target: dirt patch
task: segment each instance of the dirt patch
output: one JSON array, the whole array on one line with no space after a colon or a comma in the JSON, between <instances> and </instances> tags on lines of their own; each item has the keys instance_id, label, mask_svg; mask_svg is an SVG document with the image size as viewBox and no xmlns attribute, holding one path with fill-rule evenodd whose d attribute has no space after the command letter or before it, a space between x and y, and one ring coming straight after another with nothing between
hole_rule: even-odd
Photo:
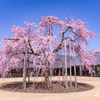
<instances>
[{"instance_id":1,"label":"dirt patch","mask_svg":"<svg viewBox=\"0 0 100 100\"><path fill-rule=\"evenodd\" d=\"M76 89L75 84L76 83L72 82L72 87L68 87L68 91L65 87L65 83L63 82L60 83L56 82L52 82L52 88L46 89L45 90L45 86L43 82L36 82L33 86L33 84L31 81L28 85L28 83L26 84L27 88L25 89L22 88L22 82L17 82L19 83L12 83L6 84L1 86L0 89L8 91L19 92L34 93L65 93L78 92L90 90L94 88L94 87L88 84L82 83L77 83L77 87L78 86ZM69 86L69 81L68 84Z\"/></svg>"}]
</instances>

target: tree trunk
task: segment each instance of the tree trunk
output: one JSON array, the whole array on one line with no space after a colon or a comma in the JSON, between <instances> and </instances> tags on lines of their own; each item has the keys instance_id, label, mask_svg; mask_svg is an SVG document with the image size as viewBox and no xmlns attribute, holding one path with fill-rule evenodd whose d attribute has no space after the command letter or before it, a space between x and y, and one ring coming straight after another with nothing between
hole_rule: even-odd
<instances>
[{"instance_id":1,"label":"tree trunk","mask_svg":"<svg viewBox=\"0 0 100 100\"><path fill-rule=\"evenodd\" d=\"M49 67L47 63L45 73L45 88L48 89L49 87Z\"/></svg>"},{"instance_id":2,"label":"tree trunk","mask_svg":"<svg viewBox=\"0 0 100 100\"><path fill-rule=\"evenodd\" d=\"M74 65L74 69L75 81L75 87L77 87L77 83L76 76L76 71L75 60L75 56L74 45L74 41L73 43L73 55Z\"/></svg>"},{"instance_id":3,"label":"tree trunk","mask_svg":"<svg viewBox=\"0 0 100 100\"><path fill-rule=\"evenodd\" d=\"M50 66L50 87L52 87L52 74L51 63ZM51 37L51 20L50 23L49 34ZM50 41L50 52L51 50L51 39Z\"/></svg>"},{"instance_id":4,"label":"tree trunk","mask_svg":"<svg viewBox=\"0 0 100 100\"><path fill-rule=\"evenodd\" d=\"M24 57L24 61L23 74L23 88L26 89L26 69L27 57L27 52L26 50Z\"/></svg>"}]
</instances>

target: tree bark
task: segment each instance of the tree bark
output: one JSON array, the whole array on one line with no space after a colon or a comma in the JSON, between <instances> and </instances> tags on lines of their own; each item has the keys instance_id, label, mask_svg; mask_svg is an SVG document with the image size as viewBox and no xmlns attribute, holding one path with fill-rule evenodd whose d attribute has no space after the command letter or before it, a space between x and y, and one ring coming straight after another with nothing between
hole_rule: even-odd
<instances>
[{"instance_id":1,"label":"tree bark","mask_svg":"<svg viewBox=\"0 0 100 100\"><path fill-rule=\"evenodd\" d=\"M49 67L47 62L46 66L45 75L45 88L48 89L49 87Z\"/></svg>"},{"instance_id":2,"label":"tree bark","mask_svg":"<svg viewBox=\"0 0 100 100\"><path fill-rule=\"evenodd\" d=\"M50 64L50 87L52 87L52 74L51 63ZM50 28L49 33L51 37L51 21L50 23ZM51 39L50 41L50 52L51 50Z\"/></svg>"}]
</instances>

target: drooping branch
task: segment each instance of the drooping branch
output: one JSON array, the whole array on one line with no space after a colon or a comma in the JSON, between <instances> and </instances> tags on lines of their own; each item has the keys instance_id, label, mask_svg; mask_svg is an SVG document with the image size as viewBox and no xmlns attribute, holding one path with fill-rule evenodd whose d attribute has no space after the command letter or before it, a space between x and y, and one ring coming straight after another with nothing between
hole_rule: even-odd
<instances>
[{"instance_id":1,"label":"drooping branch","mask_svg":"<svg viewBox=\"0 0 100 100\"><path fill-rule=\"evenodd\" d=\"M78 34L72 30L70 31L80 38L84 40L87 45L87 42L84 37L83 38L81 34ZM79 29L79 31L80 31L80 30Z\"/></svg>"},{"instance_id":2,"label":"drooping branch","mask_svg":"<svg viewBox=\"0 0 100 100\"><path fill-rule=\"evenodd\" d=\"M71 39L71 41L72 41L79 45L79 48L83 48L80 44L82 43L78 42L77 42ZM88 49L84 47L85 50L91 53L92 53L92 52L88 50Z\"/></svg>"}]
</instances>

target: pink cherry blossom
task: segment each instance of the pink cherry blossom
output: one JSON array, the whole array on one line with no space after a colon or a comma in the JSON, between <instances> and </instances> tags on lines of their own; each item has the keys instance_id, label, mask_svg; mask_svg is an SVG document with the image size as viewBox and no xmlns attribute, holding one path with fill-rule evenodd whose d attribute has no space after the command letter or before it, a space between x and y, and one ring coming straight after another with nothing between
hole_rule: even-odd
<instances>
[{"instance_id":1,"label":"pink cherry blossom","mask_svg":"<svg viewBox=\"0 0 100 100\"><path fill-rule=\"evenodd\" d=\"M82 69L84 69L84 64L87 70L89 70L89 73L93 73L93 69L91 66L91 65L95 65L94 61L95 57L94 58L94 53L90 51L85 48L85 45L88 45L87 39L88 40L92 38L97 35L93 32L88 30L85 24L88 22L83 22L83 21L79 19L75 21L76 20L71 19L70 21L69 18L66 18L66 21L60 20L56 17L52 16L46 16L48 17L43 17L41 22L40 22L38 26L37 24L32 22L27 23L25 20L24 24L26 24L27 28L21 28L18 26L13 25L12 31L13 39L8 39L4 38L1 43L3 43L4 44L1 51L0 52L0 75L1 73L2 77L6 77L9 76L9 72L13 69L19 66L19 68L23 67L24 55L26 51L29 57L29 60L27 57L27 60L29 63L31 67L37 71L37 73L36 75L33 71L30 75L35 74L37 77L41 68L42 68L42 72L41 75L45 75L45 77L49 77L49 74L47 73L50 67L49 68L50 64L53 69L54 67L54 63L58 64L59 65L61 60L63 64L63 62L60 56L60 61L56 61L56 60L58 56L62 51L64 54L64 39L65 34L67 34L70 28L71 34L69 37L68 36L66 42L67 52L69 56L69 48L70 47L71 47L71 51L72 53L73 45L72 43L69 47L69 38L72 41L70 42L74 42L75 52L76 56L77 56L81 59ZM59 31L59 39L55 36L54 35L54 27L56 27ZM32 29L37 26L37 30ZM51 51L50 48L50 44L51 46Z\"/></svg>"}]
</instances>

